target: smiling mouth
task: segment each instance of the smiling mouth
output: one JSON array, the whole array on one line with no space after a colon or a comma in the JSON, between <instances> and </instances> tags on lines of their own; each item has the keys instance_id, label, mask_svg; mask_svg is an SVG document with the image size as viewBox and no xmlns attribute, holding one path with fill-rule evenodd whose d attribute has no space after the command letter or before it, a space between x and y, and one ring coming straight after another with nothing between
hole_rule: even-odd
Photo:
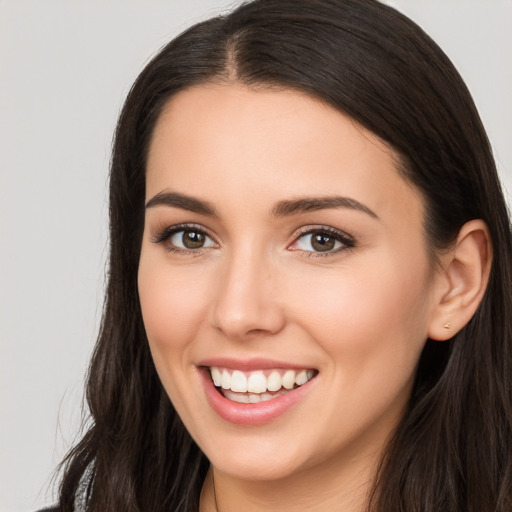
<instances>
[{"instance_id":1,"label":"smiling mouth","mask_svg":"<svg viewBox=\"0 0 512 512\"><path fill-rule=\"evenodd\" d=\"M288 393L293 390L303 385L310 380L315 377L318 371L313 369L286 369L258 370L248 372L213 366L208 368L211 379L219 392L226 398L232 401L242 403L257 403L271 400Z\"/></svg>"}]
</instances>

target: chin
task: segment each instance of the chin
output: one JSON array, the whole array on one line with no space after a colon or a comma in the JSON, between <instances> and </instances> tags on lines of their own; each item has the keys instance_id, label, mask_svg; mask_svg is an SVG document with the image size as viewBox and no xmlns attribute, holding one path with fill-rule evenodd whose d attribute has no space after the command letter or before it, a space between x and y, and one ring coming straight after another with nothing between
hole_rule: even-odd
<instances>
[{"instance_id":1,"label":"chin","mask_svg":"<svg viewBox=\"0 0 512 512\"><path fill-rule=\"evenodd\" d=\"M212 465L219 471L233 478L256 482L273 481L281 480L293 475L299 469L296 464L280 460L270 459L266 457L256 456L253 458L239 457L235 457L228 459L224 457L217 465L213 460Z\"/></svg>"},{"instance_id":2,"label":"chin","mask_svg":"<svg viewBox=\"0 0 512 512\"><path fill-rule=\"evenodd\" d=\"M287 446L285 441L280 440L270 441L269 436L265 436L263 444L254 439L246 439L242 442L230 443L228 447L219 449L219 444L212 450L207 449L206 454L215 469L233 478L254 481L275 481L284 479L306 468L307 461L298 453L294 453L298 446ZM248 448L252 444L252 449Z\"/></svg>"}]
</instances>

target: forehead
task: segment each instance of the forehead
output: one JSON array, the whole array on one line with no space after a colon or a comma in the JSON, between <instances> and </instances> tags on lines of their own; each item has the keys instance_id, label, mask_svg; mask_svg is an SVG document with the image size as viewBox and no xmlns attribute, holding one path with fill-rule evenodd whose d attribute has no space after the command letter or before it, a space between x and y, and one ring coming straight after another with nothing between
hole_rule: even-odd
<instances>
[{"instance_id":1,"label":"forehead","mask_svg":"<svg viewBox=\"0 0 512 512\"><path fill-rule=\"evenodd\" d=\"M151 197L165 189L202 196L207 195L212 202L239 199L242 206L245 197L259 196L261 203L310 194L321 196L337 193L364 200L372 210L384 211L391 209L407 212L412 208L422 211L421 200L416 190L404 180L397 170L397 155L373 134L339 111L315 98L295 90L254 89L234 84L209 84L189 88L175 95L165 107L156 125L150 147L147 169L147 196Z\"/></svg>"}]
</instances>

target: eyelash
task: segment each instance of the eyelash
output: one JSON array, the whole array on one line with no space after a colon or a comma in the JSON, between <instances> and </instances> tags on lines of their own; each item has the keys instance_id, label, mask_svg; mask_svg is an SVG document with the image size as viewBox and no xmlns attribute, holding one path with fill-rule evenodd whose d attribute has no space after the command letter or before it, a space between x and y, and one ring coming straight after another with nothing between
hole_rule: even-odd
<instances>
[{"instance_id":1,"label":"eyelash","mask_svg":"<svg viewBox=\"0 0 512 512\"><path fill-rule=\"evenodd\" d=\"M300 239L304 238L308 235L326 235L331 238L340 243L342 247L332 250L323 252L317 251L303 251L305 256L311 258L333 256L341 252L349 251L356 246L356 242L352 237L345 233L336 229L326 226L320 226L316 227L310 227L302 228L295 236L292 245L297 243Z\"/></svg>"},{"instance_id":2,"label":"eyelash","mask_svg":"<svg viewBox=\"0 0 512 512\"><path fill-rule=\"evenodd\" d=\"M205 230L198 226L193 224L182 224L167 227L156 234L152 237L151 242L159 244L164 244L166 248L169 252L183 254L191 254L195 256L199 256L204 248L192 249L187 249L174 246L169 242L172 236L180 232L193 232L204 236L210 239L215 243L215 241Z\"/></svg>"},{"instance_id":3,"label":"eyelash","mask_svg":"<svg viewBox=\"0 0 512 512\"><path fill-rule=\"evenodd\" d=\"M295 251L301 251L305 257L311 258L332 256L341 252L349 251L356 246L355 240L350 236L343 232L333 228L325 226L320 226L316 227L309 227L303 228L294 236L294 240L290 246L297 243L308 235L326 235L342 245L342 246L336 249L323 252L317 251L310 251L298 249L292 249ZM182 224L180 225L170 226L160 231L151 238L151 242L158 244L164 244L166 248L169 252L183 254L191 254L195 256L201 255L205 247L194 249L184 249L168 243L172 236L180 232L193 232L205 236L217 244L217 242L202 228L193 224Z\"/></svg>"}]
</instances>

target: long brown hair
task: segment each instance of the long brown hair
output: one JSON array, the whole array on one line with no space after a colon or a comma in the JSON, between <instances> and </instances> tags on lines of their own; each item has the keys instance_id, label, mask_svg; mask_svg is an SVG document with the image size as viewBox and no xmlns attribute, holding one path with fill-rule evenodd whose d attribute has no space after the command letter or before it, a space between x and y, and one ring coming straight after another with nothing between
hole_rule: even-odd
<instances>
[{"instance_id":1,"label":"long brown hair","mask_svg":"<svg viewBox=\"0 0 512 512\"><path fill-rule=\"evenodd\" d=\"M380 512L503 512L512 510L512 306L512 249L509 219L488 140L470 94L449 59L421 29L400 13L374 0L254 0L225 15L194 26L164 47L142 72L128 95L117 126L110 174L110 266L102 326L88 375L87 397L91 418L87 432L65 461L59 509L70 512L80 488L90 511L195 512L208 462L185 429L159 382L150 354L142 321L137 290L137 273L143 226L146 157L153 129L165 103L179 91L194 84L233 81L255 87L278 86L305 91L345 113L389 144L400 158L400 173L420 191L426 202L425 235L432 253L453 241L463 223L479 217L487 223L493 240L494 259L486 295L472 320L449 343L426 342L407 413L394 434L382 460L369 509Z\"/></svg>"}]
</instances>

